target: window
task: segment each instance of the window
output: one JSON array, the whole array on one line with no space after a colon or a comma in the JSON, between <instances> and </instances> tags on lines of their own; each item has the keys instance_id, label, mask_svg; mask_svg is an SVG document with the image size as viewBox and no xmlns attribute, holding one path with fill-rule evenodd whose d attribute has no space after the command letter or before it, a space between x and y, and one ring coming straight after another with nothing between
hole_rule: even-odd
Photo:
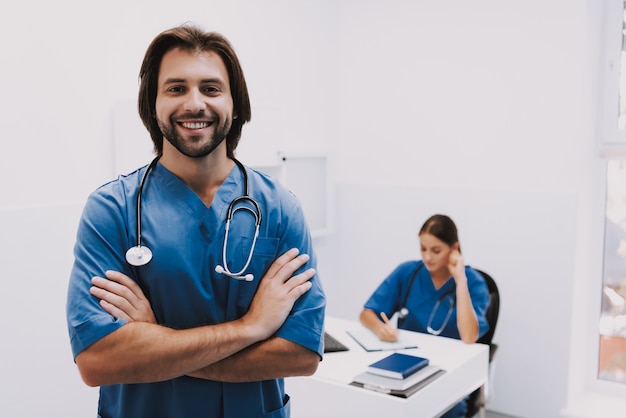
<instances>
[{"instance_id":1,"label":"window","mask_svg":"<svg viewBox=\"0 0 626 418\"><path fill-rule=\"evenodd\" d=\"M626 11L626 1L613 3L606 11L607 23L605 41L605 55L608 60L604 77L604 93L601 104L600 154L606 163L606 192L604 206L605 227L604 237L602 289L602 297L599 325L599 336L597 376L600 380L611 382L626 383Z\"/></svg>"},{"instance_id":2,"label":"window","mask_svg":"<svg viewBox=\"0 0 626 418\"><path fill-rule=\"evenodd\" d=\"M606 193L604 259L601 312L599 328L600 332L598 374L598 378L612 381L626 383L626 235L626 160L610 160L607 164L606 180L607 184Z\"/></svg>"}]
</instances>

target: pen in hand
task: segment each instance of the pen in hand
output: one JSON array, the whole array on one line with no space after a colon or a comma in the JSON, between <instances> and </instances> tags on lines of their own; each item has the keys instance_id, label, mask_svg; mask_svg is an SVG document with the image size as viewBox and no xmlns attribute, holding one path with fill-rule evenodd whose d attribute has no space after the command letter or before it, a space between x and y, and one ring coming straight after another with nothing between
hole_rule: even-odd
<instances>
[{"instance_id":1,"label":"pen in hand","mask_svg":"<svg viewBox=\"0 0 626 418\"><path fill-rule=\"evenodd\" d=\"M381 311L380 315L383 320L384 326L380 330L378 334L380 340L390 342L394 342L398 340L399 333L397 329L392 325L389 319L385 313Z\"/></svg>"}]
</instances>

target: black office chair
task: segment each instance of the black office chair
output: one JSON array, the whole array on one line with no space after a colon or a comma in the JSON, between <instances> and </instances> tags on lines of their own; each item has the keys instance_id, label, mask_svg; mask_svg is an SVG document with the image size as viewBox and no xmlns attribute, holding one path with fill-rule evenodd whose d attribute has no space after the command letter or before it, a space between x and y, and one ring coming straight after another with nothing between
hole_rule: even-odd
<instances>
[{"instance_id":1,"label":"black office chair","mask_svg":"<svg viewBox=\"0 0 626 418\"><path fill-rule=\"evenodd\" d=\"M489 363L490 369L498 347L498 346L492 342L498 319L499 313L500 297L498 288L493 278L482 270L476 269L485 279L490 295L491 300L486 313L486 318L489 325L489 330L477 342L489 345ZM471 418L480 412L482 417L485 411L486 401L485 387L483 386L474 391L469 397L467 404L468 406L466 417Z\"/></svg>"}]
</instances>

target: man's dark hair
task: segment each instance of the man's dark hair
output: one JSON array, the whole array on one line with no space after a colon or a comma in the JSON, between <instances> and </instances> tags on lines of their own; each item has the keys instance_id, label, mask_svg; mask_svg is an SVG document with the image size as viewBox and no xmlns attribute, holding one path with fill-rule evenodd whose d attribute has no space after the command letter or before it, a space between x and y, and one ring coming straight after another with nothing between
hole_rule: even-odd
<instances>
[{"instance_id":1,"label":"man's dark hair","mask_svg":"<svg viewBox=\"0 0 626 418\"><path fill-rule=\"evenodd\" d=\"M232 126L226 138L227 154L230 158L234 158L234 152L240 139L242 126L251 119L251 107L245 78L237 56L228 40L218 33L212 32L206 32L195 26L187 24L172 28L161 33L153 40L146 52L139 74L140 82L138 101L138 109L140 117L150 134L154 145L156 155L162 155L163 145L163 134L157 123L155 106L157 94L159 72L163 56L169 51L176 48L184 51L195 52L213 52L220 56L227 69L234 108Z\"/></svg>"}]
</instances>

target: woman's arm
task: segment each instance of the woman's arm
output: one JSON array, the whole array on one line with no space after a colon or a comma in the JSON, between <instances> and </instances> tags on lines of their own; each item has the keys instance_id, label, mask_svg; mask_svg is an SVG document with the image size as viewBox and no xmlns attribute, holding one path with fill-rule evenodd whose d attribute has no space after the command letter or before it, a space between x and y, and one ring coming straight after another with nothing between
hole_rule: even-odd
<instances>
[{"instance_id":1,"label":"woman's arm","mask_svg":"<svg viewBox=\"0 0 626 418\"><path fill-rule=\"evenodd\" d=\"M459 251L454 251L450 256L448 267L454 278L456 283L456 296L457 324L462 341L466 343L473 343L477 341L479 334L479 327L477 318L473 306L468 288L467 277L465 273L465 264L462 256Z\"/></svg>"}]
</instances>

